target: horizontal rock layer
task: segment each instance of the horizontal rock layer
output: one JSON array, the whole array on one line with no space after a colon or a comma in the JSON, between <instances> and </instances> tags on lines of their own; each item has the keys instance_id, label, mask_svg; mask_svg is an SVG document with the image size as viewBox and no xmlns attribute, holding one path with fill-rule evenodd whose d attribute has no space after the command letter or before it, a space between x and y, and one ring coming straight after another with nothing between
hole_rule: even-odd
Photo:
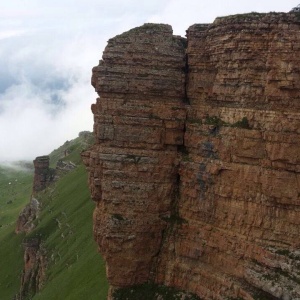
<instances>
[{"instance_id":1,"label":"horizontal rock layer","mask_svg":"<svg viewBox=\"0 0 300 300\"><path fill-rule=\"evenodd\" d=\"M205 299L300 299L300 239L300 110L300 63L300 21L297 14L272 14L240 15L217 19L213 24L193 25L187 30L187 40L173 36L170 25L146 24L109 40L99 65L93 69L92 83L101 97L92 106L96 144L82 155L89 171L89 184L96 207L94 215L94 234L100 250L107 263L108 280L113 287L120 288L148 282L153 282L192 292Z\"/></svg>"},{"instance_id":2,"label":"horizontal rock layer","mask_svg":"<svg viewBox=\"0 0 300 300\"><path fill-rule=\"evenodd\" d=\"M46 269L47 265L46 250L37 238L31 238L27 239L23 242L24 254L24 267L21 278L21 285L19 293L13 298L17 300L29 299L40 290L43 286L46 279Z\"/></svg>"},{"instance_id":3,"label":"horizontal rock layer","mask_svg":"<svg viewBox=\"0 0 300 300\"><path fill-rule=\"evenodd\" d=\"M35 170L34 173L33 190L33 194L35 194L45 189L54 178L55 174L55 170L49 168L49 156L39 156L33 161Z\"/></svg>"},{"instance_id":4,"label":"horizontal rock layer","mask_svg":"<svg viewBox=\"0 0 300 300\"><path fill-rule=\"evenodd\" d=\"M125 286L145 282L152 279L151 270L159 254L166 223L162 218L170 214L170 199L176 184L179 163L177 146L183 144L184 121L187 115L182 100L185 96L184 82L185 78L185 56L184 39L172 36L172 28L168 25L156 25L148 24L116 37L109 41L99 66L94 68L92 82L96 90L101 96L92 107L95 121L94 130L97 144L82 155L89 170L89 181L93 199L98 203L94 215L94 235L103 256L107 262L107 273L110 283L115 286Z\"/></svg>"}]
</instances>

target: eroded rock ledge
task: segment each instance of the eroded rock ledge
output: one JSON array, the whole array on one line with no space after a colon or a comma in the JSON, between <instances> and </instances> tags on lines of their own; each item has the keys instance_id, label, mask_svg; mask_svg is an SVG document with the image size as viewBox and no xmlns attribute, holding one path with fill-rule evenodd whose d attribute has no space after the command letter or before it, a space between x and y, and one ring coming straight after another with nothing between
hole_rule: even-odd
<instances>
[{"instance_id":1,"label":"eroded rock ledge","mask_svg":"<svg viewBox=\"0 0 300 300\"><path fill-rule=\"evenodd\" d=\"M173 35L170 25L148 24L117 36L109 41L99 65L93 69L92 83L101 98L93 105L95 145L82 155L89 172L89 184L96 207L94 214L94 236L107 263L107 275L112 288L109 298L114 299L114 289L149 283L164 285L191 292L204 299L300 299L300 164L300 23L298 14L269 13L241 15L217 19L213 24L193 25L187 30L187 40Z\"/></svg>"}]
</instances>

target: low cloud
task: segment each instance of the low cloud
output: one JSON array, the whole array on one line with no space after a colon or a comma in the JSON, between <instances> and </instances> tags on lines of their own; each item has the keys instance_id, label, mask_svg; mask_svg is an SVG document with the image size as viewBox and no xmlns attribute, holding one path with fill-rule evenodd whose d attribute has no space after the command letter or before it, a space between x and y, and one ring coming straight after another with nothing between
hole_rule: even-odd
<instances>
[{"instance_id":1,"label":"low cloud","mask_svg":"<svg viewBox=\"0 0 300 300\"><path fill-rule=\"evenodd\" d=\"M0 27L3 33L0 54L0 86L0 161L22 160L27 159L32 160L37 156L47 154L68 140L75 138L81 130L92 130L93 118L90 107L97 97L90 83L92 67L98 64L108 39L133 27L141 25L146 21L148 14L156 13L164 1L155 0L143 6L144 13L138 13L142 8L138 0L130 0L125 2L115 1L108 2L95 0L79 1L58 1L54 0L45 5L41 5L40 1L31 1L25 8L24 1L16 0L14 4L6 3L7 7L0 12Z\"/></svg>"},{"instance_id":2,"label":"low cloud","mask_svg":"<svg viewBox=\"0 0 300 300\"><path fill-rule=\"evenodd\" d=\"M27 159L31 159L39 155L47 154L67 140L75 138L81 130L92 130L92 115L89 107L96 97L90 84L91 67L97 63L96 49L89 47L90 43L85 44L86 48L84 53L81 52L84 45L80 43L83 39L73 37L71 41L57 40L47 43L37 36L25 35L21 38L15 38L6 42L6 49L0 59L2 64L6 65L8 81L2 83L0 97L0 161ZM9 55L12 46L21 47ZM94 62L89 58L84 56L94 53ZM79 64L76 58L80 60Z\"/></svg>"},{"instance_id":3,"label":"low cloud","mask_svg":"<svg viewBox=\"0 0 300 300\"><path fill-rule=\"evenodd\" d=\"M26 3L22 0L4 1L0 14L1 43L0 58L0 161L33 159L37 156L47 154L68 140L75 138L81 130L92 130L93 118L90 108L97 96L90 84L91 70L98 62L109 38L147 22L156 22L172 24L175 34L184 35L187 28L194 23L212 22L216 16L249 11L288 10L297 5L297 1L288 4L281 1L263 1L256 3L243 0L226 2L218 0L208 2L175 0L155 0L142 3L136 0L118 1L87 0L45 1L32 0Z\"/></svg>"},{"instance_id":4,"label":"low cloud","mask_svg":"<svg viewBox=\"0 0 300 300\"><path fill-rule=\"evenodd\" d=\"M23 83L10 87L0 99L1 105L0 131L1 141L0 156L2 161L9 160L31 159L36 156L47 154L56 147L64 143L66 139L71 139L76 137L79 131L84 129L91 130L92 126L92 117L89 107L94 95L89 88L88 82L81 80L75 80L68 89L56 92L62 100L56 103L51 100L50 95L51 91L43 91L34 86L29 83Z\"/></svg>"}]
</instances>

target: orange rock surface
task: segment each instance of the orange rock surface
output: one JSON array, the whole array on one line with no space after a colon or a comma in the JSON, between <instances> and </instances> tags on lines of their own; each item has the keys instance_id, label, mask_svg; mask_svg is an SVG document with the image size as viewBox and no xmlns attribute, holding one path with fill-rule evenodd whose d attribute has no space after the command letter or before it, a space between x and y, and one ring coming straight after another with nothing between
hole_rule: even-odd
<instances>
[{"instance_id":1,"label":"orange rock surface","mask_svg":"<svg viewBox=\"0 0 300 300\"><path fill-rule=\"evenodd\" d=\"M19 293L15 297L14 299L19 300L27 299L38 292L42 287L46 279L46 267L47 265L46 252L43 246L41 245L39 240L35 238L31 238L23 241L24 255L24 263L25 263L21 278L21 285Z\"/></svg>"},{"instance_id":2,"label":"orange rock surface","mask_svg":"<svg viewBox=\"0 0 300 300\"><path fill-rule=\"evenodd\" d=\"M94 215L94 236L107 263L108 280L114 289L150 282L171 286L194 293L203 299L300 299L300 83L300 21L297 14L252 14L217 18L212 25L195 24L187 30L187 40L173 35L170 25L148 24L117 36L109 41L99 65L93 69L92 83L101 98L93 105L95 145L82 155L89 172L89 183L92 197L96 204Z\"/></svg>"},{"instance_id":3,"label":"orange rock surface","mask_svg":"<svg viewBox=\"0 0 300 300\"><path fill-rule=\"evenodd\" d=\"M15 232L18 233L24 232L28 233L35 227L34 220L36 219L40 209L40 205L39 200L35 198L37 193L45 189L54 179L54 174L55 176L54 170L49 168L49 156L39 156L33 161L34 167L34 177L33 181L32 194L29 202L22 210L19 214L16 224Z\"/></svg>"}]
</instances>

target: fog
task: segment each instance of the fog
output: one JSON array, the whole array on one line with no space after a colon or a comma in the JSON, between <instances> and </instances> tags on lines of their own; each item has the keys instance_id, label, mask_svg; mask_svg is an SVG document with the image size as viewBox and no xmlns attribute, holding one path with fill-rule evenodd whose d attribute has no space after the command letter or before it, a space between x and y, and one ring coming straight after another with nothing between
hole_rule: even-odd
<instances>
[{"instance_id":1,"label":"fog","mask_svg":"<svg viewBox=\"0 0 300 300\"><path fill-rule=\"evenodd\" d=\"M299 3L295 1L261 1L254 3L247 1L190 1L186 0L160 1L156 0L144 2L133 0L126 1L72 0L61 1L16 0L0 3L0 144L0 161L31 160L38 156L47 154L68 140L75 138L81 130L92 130L93 119L90 107L97 96L90 84L91 70L93 66L97 65L108 39L129 29L150 22L167 23L173 26L174 34L185 35L185 31L191 24L212 22L217 16L254 11L262 12L275 11L288 11Z\"/></svg>"}]
</instances>

